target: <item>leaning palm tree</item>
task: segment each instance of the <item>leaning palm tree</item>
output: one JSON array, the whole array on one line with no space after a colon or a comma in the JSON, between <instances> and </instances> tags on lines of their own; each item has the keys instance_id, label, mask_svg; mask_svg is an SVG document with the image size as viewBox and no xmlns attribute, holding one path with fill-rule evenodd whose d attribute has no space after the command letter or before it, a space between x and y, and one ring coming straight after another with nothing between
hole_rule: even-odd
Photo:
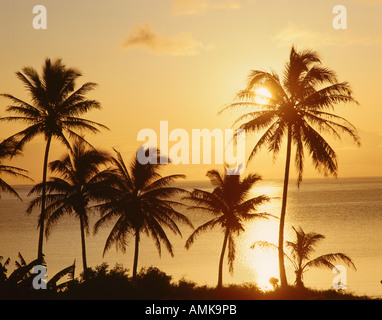
<instances>
[{"instance_id":1,"label":"leaning palm tree","mask_svg":"<svg viewBox=\"0 0 382 320\"><path fill-rule=\"evenodd\" d=\"M211 170L207 172L207 176L215 188L212 192L196 189L185 199L191 201L196 204L188 208L192 210L201 210L213 215L215 217L198 227L190 236L186 242L186 248L189 249L199 234L216 226L220 226L224 234L224 238L219 261L218 276L218 282L217 287L221 289L223 281L223 262L227 246L228 244L228 259L229 271L233 274L233 264L235 257L235 247L234 234L239 235L244 229L243 222L252 221L259 218L267 218L272 215L265 213L256 213L257 207L270 200L267 196L263 195L248 199L253 187L262 178L256 174L250 174L242 179L237 175L228 175L227 170L223 176L216 170Z\"/></svg>"},{"instance_id":2,"label":"leaning palm tree","mask_svg":"<svg viewBox=\"0 0 382 320\"><path fill-rule=\"evenodd\" d=\"M51 177L46 183L46 188L47 192L46 199L46 210L47 220L45 233L48 238L53 226L65 215L74 215L79 220L80 224L82 256L84 276L87 272L86 246L85 239L85 233L89 235L89 202L98 200L104 192L105 182L110 172L107 168L102 171L100 166L107 164L109 160L109 154L95 149L87 147L82 139L76 139L69 153L65 154L60 160L53 161L49 163L49 168L53 173L57 173L61 177ZM44 185L41 183L34 186L28 195L37 194L40 195L31 201L27 209L27 213L31 213L36 206L42 205L43 197L41 193Z\"/></svg>"},{"instance_id":3,"label":"leaning palm tree","mask_svg":"<svg viewBox=\"0 0 382 320\"><path fill-rule=\"evenodd\" d=\"M27 172L26 170L16 167L3 164L4 159L9 159L15 155L20 153L20 150L15 149L15 141L11 139L4 139L0 144L0 190L6 192L15 196L21 200L20 196L13 187L9 185L6 181L2 179L2 175L6 175L17 178L25 178L31 180L26 174Z\"/></svg>"},{"instance_id":4,"label":"leaning palm tree","mask_svg":"<svg viewBox=\"0 0 382 320\"><path fill-rule=\"evenodd\" d=\"M304 287L303 280L303 274L312 267L320 267L332 269L335 268L334 263L343 262L348 266L356 270L355 266L351 259L346 255L342 253L331 253L322 255L315 258L311 259L311 255L315 252L315 248L321 240L325 239L324 235L315 232L305 233L301 227L297 229L293 227L295 234L295 241L286 241L286 246L290 253L291 254L284 254L294 267L296 276L295 285L300 288ZM265 247L277 247L274 245L264 241L259 241L254 243L251 247L252 249L256 246Z\"/></svg>"},{"instance_id":5,"label":"leaning palm tree","mask_svg":"<svg viewBox=\"0 0 382 320\"><path fill-rule=\"evenodd\" d=\"M263 133L251 152L249 159L250 161L261 148L267 144L269 152L273 152L274 159L278 155L284 138L286 138L287 146L282 202L279 229L279 263L281 286L285 287L287 283L284 261L284 231L290 166L293 144L295 148L295 164L298 174L297 183L299 187L302 181L306 148L316 168L325 175L337 176L338 168L336 153L321 134L327 132L339 139L341 133L348 134L360 146L360 140L356 128L345 119L331 112L337 104L356 102L352 95L352 91L348 82L339 82L334 71L322 66L318 54L309 50L298 52L292 47L288 63L286 65L282 81L275 72L268 72L260 70L252 70L249 76L247 87L237 94L236 101L225 108L246 107L251 111L236 119L235 124L244 121L239 127L248 133L261 132ZM266 88L271 93L271 97L260 102L256 91L260 88Z\"/></svg>"},{"instance_id":6,"label":"leaning palm tree","mask_svg":"<svg viewBox=\"0 0 382 320\"><path fill-rule=\"evenodd\" d=\"M136 278L140 242L142 233L152 237L160 255L161 251L161 243L163 243L170 254L174 255L172 246L163 227L167 227L174 233L181 236L181 232L176 222L184 223L192 227L190 220L175 208L185 206L174 198L187 192L183 189L171 186L176 180L186 178L180 174L161 176L158 171L162 166L158 150L156 160L142 165L139 160L138 152L130 166L127 167L120 153L115 150L116 155L112 160L114 167L114 178L110 179L110 189L105 188L105 202L95 207L99 209L102 217L95 224L94 233L97 233L100 227L111 221L116 221L108 237L104 249L104 255L114 243L118 249L125 253L129 235L133 235L135 239L135 244L133 270L133 277ZM154 154L151 149L146 149L146 154Z\"/></svg>"},{"instance_id":7,"label":"leaning palm tree","mask_svg":"<svg viewBox=\"0 0 382 320\"><path fill-rule=\"evenodd\" d=\"M13 135L11 138L16 140L18 149L38 135L42 135L45 139L46 144L43 164L42 193L42 197L41 212L38 223L39 228L38 257L41 259L43 255L43 239L44 235L46 182L47 175L48 157L52 139L55 138L61 142L70 150L70 145L68 138L78 137L82 139L77 130L86 130L95 133L99 131L99 128L107 128L101 124L79 117L83 114L93 109L100 109L99 101L87 99L85 95L96 87L96 83L88 82L76 89L76 82L81 75L79 71L72 68L68 68L62 63L61 59L54 60L46 59L40 76L33 67L24 67L21 72L17 72L16 75L21 81L30 95L30 102L26 102L10 94L2 94L1 96L7 98L11 104L5 110L15 115L0 118L0 121L22 122L28 124L27 128Z\"/></svg>"}]
</instances>

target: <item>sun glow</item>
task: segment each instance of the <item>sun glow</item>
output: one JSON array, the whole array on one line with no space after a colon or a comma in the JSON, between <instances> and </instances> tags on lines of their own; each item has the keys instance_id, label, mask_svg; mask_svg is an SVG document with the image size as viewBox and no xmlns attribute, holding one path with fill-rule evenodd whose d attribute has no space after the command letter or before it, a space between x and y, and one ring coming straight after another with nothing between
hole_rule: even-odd
<instances>
[{"instance_id":1,"label":"sun glow","mask_svg":"<svg viewBox=\"0 0 382 320\"><path fill-rule=\"evenodd\" d=\"M265 105L269 103L271 96L271 94L268 89L267 89L263 87L258 87L260 88L255 89L254 93L255 91L256 96L254 100L257 103L261 105Z\"/></svg>"},{"instance_id":2,"label":"sun glow","mask_svg":"<svg viewBox=\"0 0 382 320\"><path fill-rule=\"evenodd\" d=\"M278 237L279 219L272 217L268 219L259 219L246 226L246 235L245 239L242 239L243 245L241 249L243 252L243 263L251 269L254 275L254 280L259 288L264 291L273 290L273 285L269 282L270 278L274 278L279 279L279 271L278 256L276 247L263 248L259 246L251 247L256 241L265 241L277 245L278 241ZM257 187L252 196L257 196L261 194L265 194L274 199L278 199L280 195L280 189L269 185ZM258 208L257 212L265 212L274 215L278 215L274 213L278 211L278 201L271 201Z\"/></svg>"},{"instance_id":3,"label":"sun glow","mask_svg":"<svg viewBox=\"0 0 382 320\"><path fill-rule=\"evenodd\" d=\"M272 290L273 287L269 280L272 278L279 278L279 273L277 253L277 249L274 247L264 248L256 245L253 249L251 249L246 261L253 269L255 276L255 280L260 289L265 291ZM270 220L258 221L252 230L248 230L252 235L252 244L257 241L265 241L273 244L277 244L278 224L278 220L270 218Z\"/></svg>"},{"instance_id":4,"label":"sun glow","mask_svg":"<svg viewBox=\"0 0 382 320\"><path fill-rule=\"evenodd\" d=\"M271 249L267 249L255 248L253 251L253 258L251 263L253 267L255 274L256 283L259 288L265 291L273 290L274 288L270 281L271 278L279 279L279 272L277 254L275 250Z\"/></svg>"}]
</instances>

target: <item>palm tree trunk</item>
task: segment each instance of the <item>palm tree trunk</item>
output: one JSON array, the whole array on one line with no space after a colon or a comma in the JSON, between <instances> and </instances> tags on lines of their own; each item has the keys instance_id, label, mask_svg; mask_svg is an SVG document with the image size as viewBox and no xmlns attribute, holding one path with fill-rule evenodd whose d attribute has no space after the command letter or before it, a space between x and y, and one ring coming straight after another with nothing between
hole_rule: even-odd
<instances>
[{"instance_id":1,"label":"palm tree trunk","mask_svg":"<svg viewBox=\"0 0 382 320\"><path fill-rule=\"evenodd\" d=\"M297 288L304 288L304 285L302 279L302 270L300 267L296 272L296 279L295 284Z\"/></svg>"},{"instance_id":2,"label":"palm tree trunk","mask_svg":"<svg viewBox=\"0 0 382 320\"><path fill-rule=\"evenodd\" d=\"M227 244L228 236L229 234L228 227L225 233L222 249L219 262L218 279L218 283L217 288L221 288L222 287L223 277L223 262L226 248Z\"/></svg>"},{"instance_id":3,"label":"palm tree trunk","mask_svg":"<svg viewBox=\"0 0 382 320\"><path fill-rule=\"evenodd\" d=\"M87 269L86 250L85 236L84 227L83 217L80 213L80 222L81 236L82 254L83 268L84 278L86 281L87 277Z\"/></svg>"},{"instance_id":4,"label":"palm tree trunk","mask_svg":"<svg viewBox=\"0 0 382 320\"><path fill-rule=\"evenodd\" d=\"M39 224L40 230L39 234L38 253L38 259L42 261L43 255L43 244L44 234L45 214L46 192L46 183L47 177L48 161L49 151L51 143L52 136L48 136L45 151L43 169L42 193L41 208L41 213L39 219Z\"/></svg>"},{"instance_id":5,"label":"palm tree trunk","mask_svg":"<svg viewBox=\"0 0 382 320\"><path fill-rule=\"evenodd\" d=\"M285 268L284 257L284 230L286 211L287 198L289 177L291 154L292 137L291 135L292 131L291 129L291 125L288 125L287 140L287 150L285 170L283 192L282 205L280 219L279 230L279 234L278 253L279 263L280 281L281 287L285 287L288 285L287 280Z\"/></svg>"},{"instance_id":6,"label":"palm tree trunk","mask_svg":"<svg viewBox=\"0 0 382 320\"><path fill-rule=\"evenodd\" d=\"M139 230L136 230L135 235L135 249L134 256L133 273L133 278L136 278L137 272L138 258L139 250L140 232Z\"/></svg>"}]
</instances>

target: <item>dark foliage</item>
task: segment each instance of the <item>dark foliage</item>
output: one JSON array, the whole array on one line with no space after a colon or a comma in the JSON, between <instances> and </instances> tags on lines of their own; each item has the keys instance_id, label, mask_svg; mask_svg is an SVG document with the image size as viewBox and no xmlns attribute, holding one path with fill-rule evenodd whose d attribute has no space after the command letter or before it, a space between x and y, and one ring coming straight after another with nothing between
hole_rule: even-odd
<instances>
[{"instance_id":1,"label":"dark foliage","mask_svg":"<svg viewBox=\"0 0 382 320\"><path fill-rule=\"evenodd\" d=\"M289 287L285 288L278 288L273 291L264 292L253 283L247 283L239 285L233 284L220 288L205 286L200 286L183 278L177 282L172 281L172 277L155 267L143 268L134 279L129 274L128 270L118 263L110 270L108 264L104 263L96 267L88 269L88 278L84 281L82 273L79 278L69 281L63 290L56 290L51 287L46 290L38 290L22 287L5 290L1 290L0 299L25 300L37 299L56 300L365 300L371 298L366 296L357 296L343 291L327 290L314 290L306 288Z\"/></svg>"}]
</instances>

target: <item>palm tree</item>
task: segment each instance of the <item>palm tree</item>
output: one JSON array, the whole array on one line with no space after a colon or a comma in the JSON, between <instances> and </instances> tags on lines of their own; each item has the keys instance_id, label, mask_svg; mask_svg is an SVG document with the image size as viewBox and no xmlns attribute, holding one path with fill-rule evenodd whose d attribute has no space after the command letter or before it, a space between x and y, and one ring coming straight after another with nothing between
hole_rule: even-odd
<instances>
[{"instance_id":1,"label":"palm tree","mask_svg":"<svg viewBox=\"0 0 382 320\"><path fill-rule=\"evenodd\" d=\"M43 251L43 239L44 235L46 182L47 175L48 157L52 139L55 138L61 142L70 150L70 145L68 138L76 137L80 139L84 139L75 131L82 130L86 130L95 133L99 131L99 128L107 128L98 123L79 117L83 114L93 109L100 109L99 101L87 99L85 95L96 87L96 83L88 82L75 90L76 82L81 75L79 71L72 68L68 68L62 63L61 59L54 60L46 59L42 69L41 76L33 67L24 67L21 72L17 72L16 75L24 85L30 96L31 100L29 103L9 94L0 95L10 100L11 104L7 107L6 111L15 114L11 116L0 118L0 121L13 121L26 123L29 126L11 137L17 141L17 148L19 149L25 144L40 134L44 136L46 144L43 164L42 195L41 212L38 223L39 227L38 258L42 259Z\"/></svg>"},{"instance_id":2,"label":"palm tree","mask_svg":"<svg viewBox=\"0 0 382 320\"><path fill-rule=\"evenodd\" d=\"M179 174L162 176L158 173L161 166L159 150L156 163L140 164L138 157L138 152L128 169L120 153L115 150L117 155L111 159L114 166L114 179L110 179L111 188L105 190L105 202L97 206L101 214L101 218L96 222L94 232L98 232L99 228L111 220L117 219L106 241L104 253L114 244L125 253L128 238L132 233L135 238L135 245L133 269L133 277L135 278L137 274L139 247L142 232L152 237L160 255L161 251L161 243L163 243L170 254L174 255L172 246L163 227L167 227L175 234L182 236L177 222L182 222L192 227L191 223L187 217L174 208L183 205L175 199L176 196L184 194L185 190L170 185L177 180L186 177ZM152 154L150 148L144 152Z\"/></svg>"},{"instance_id":3,"label":"palm tree","mask_svg":"<svg viewBox=\"0 0 382 320\"><path fill-rule=\"evenodd\" d=\"M331 253L322 255L315 258L311 259L311 255L315 252L315 248L319 242L325 238L325 236L321 234L313 232L306 234L301 227L298 229L292 227L295 233L295 241L286 241L286 247L291 251L290 255L284 254L294 267L296 276L295 285L300 288L304 287L303 281L303 275L310 267L322 267L331 269L335 268L334 262L335 263L343 261L348 266L356 270L355 266L351 259L346 255L342 253ZM275 245L262 241L257 241L250 247L253 248L257 245L263 247L275 246Z\"/></svg>"},{"instance_id":4,"label":"palm tree","mask_svg":"<svg viewBox=\"0 0 382 320\"><path fill-rule=\"evenodd\" d=\"M20 153L20 150L15 150L15 141L11 139L4 139L0 144L0 190L12 194L21 200L22 200L14 188L1 178L2 175L8 175L14 177L18 177L25 178L31 180L26 174L27 172L26 170L16 167L3 164L3 160L12 158L15 155Z\"/></svg>"},{"instance_id":5,"label":"palm tree","mask_svg":"<svg viewBox=\"0 0 382 320\"><path fill-rule=\"evenodd\" d=\"M223 280L223 262L227 246L228 244L228 259L229 271L233 274L233 264L235 257L235 247L234 234L238 235L244 230L243 221L252 221L259 218L267 218L271 215L264 213L255 213L258 206L268 201L268 197L263 195L248 199L253 186L257 182L262 178L256 174L250 174L241 180L240 175L228 175L226 171L223 177L217 170L211 170L207 172L207 176L215 188L212 192L196 189L192 192L190 196L184 198L195 203L195 205L188 208L192 210L202 210L210 214L214 215L214 218L199 226L190 236L186 242L186 248L189 249L199 234L216 226L220 226L224 234L224 238L219 261L218 276L218 282L217 287L221 289Z\"/></svg>"},{"instance_id":6,"label":"palm tree","mask_svg":"<svg viewBox=\"0 0 382 320\"><path fill-rule=\"evenodd\" d=\"M308 152L315 167L326 176L330 175L337 176L338 166L335 152L320 133L327 132L333 134L335 138L340 138L340 133L346 133L360 146L360 140L356 128L345 119L331 112L337 104L356 102L352 95L352 91L348 82L339 82L334 71L322 66L318 54L314 51L309 50L298 52L292 47L288 63L286 65L282 81L275 72L267 72L260 70L252 70L249 76L247 87L238 93L235 101L222 110L243 106L253 110L238 118L236 123L246 120L239 127L249 133L265 130L251 152L249 159L250 161L262 146L268 145L268 150L276 157L280 150L284 136L287 141L285 170L281 212L279 228L279 263L281 286L287 286L287 281L284 262L284 229L292 146L295 145L295 164L298 174L297 183L299 187L303 176L305 148ZM266 88L272 94L267 103L256 100L257 94L255 89Z\"/></svg>"},{"instance_id":7,"label":"palm tree","mask_svg":"<svg viewBox=\"0 0 382 320\"><path fill-rule=\"evenodd\" d=\"M295 242L287 241L286 246L291 249L290 259L295 267L296 278L295 285L302 288L304 285L302 280L304 271L305 272L311 267L323 267L331 269L335 268L334 263L342 261L343 262L350 267L357 269L351 259L346 255L342 253L331 253L322 255L311 260L311 254L315 251L315 247L321 240L326 239L324 235L313 232L306 234L301 227L298 229L293 228L296 238Z\"/></svg>"},{"instance_id":8,"label":"palm tree","mask_svg":"<svg viewBox=\"0 0 382 320\"><path fill-rule=\"evenodd\" d=\"M65 154L60 160L53 161L49 163L49 168L53 173L57 173L62 177L51 177L46 183L46 189L47 193L46 198L46 211L47 221L45 233L48 238L54 224L58 222L65 214L74 215L79 219L80 223L82 255L84 274L86 276L87 267L85 233L89 235L89 219L88 214L90 210L88 205L90 201L99 199L103 193L106 179L111 172L107 169L101 170L99 166L107 164L109 157L108 153L99 151L93 148L88 148L82 139L76 139L69 153ZM41 193L44 185L41 183L34 186L29 194L41 194L30 202L27 213L31 213L33 209L38 205L42 205L43 197Z\"/></svg>"}]
</instances>

